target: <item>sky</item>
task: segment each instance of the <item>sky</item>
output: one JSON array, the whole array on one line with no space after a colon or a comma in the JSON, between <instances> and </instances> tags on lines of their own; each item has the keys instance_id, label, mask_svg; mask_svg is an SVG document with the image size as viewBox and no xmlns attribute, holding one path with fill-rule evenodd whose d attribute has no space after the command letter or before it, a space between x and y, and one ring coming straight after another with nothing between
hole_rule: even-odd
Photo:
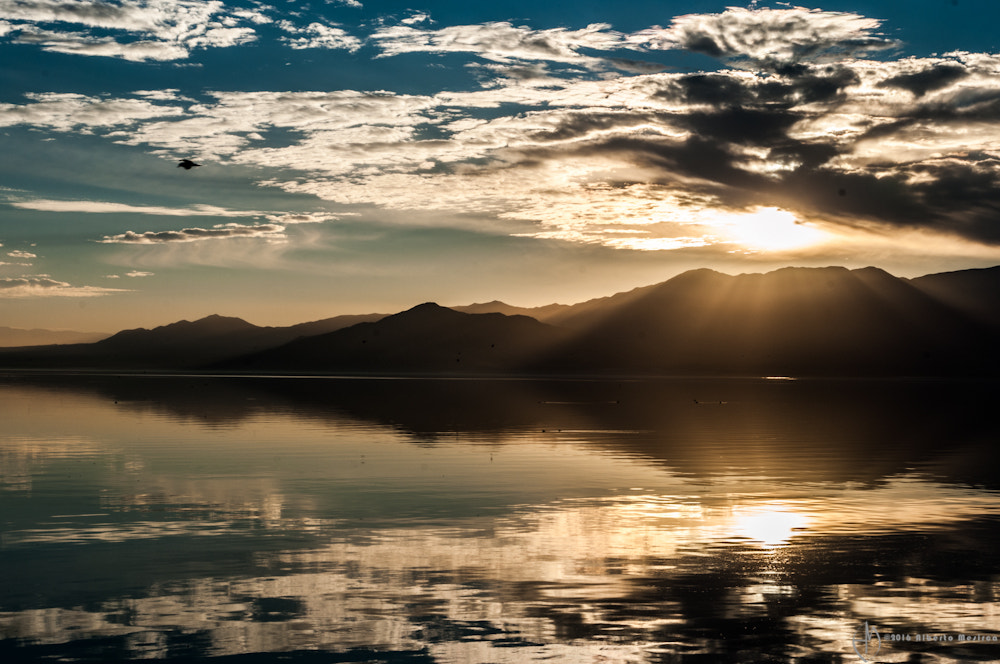
<instances>
[{"instance_id":1,"label":"sky","mask_svg":"<svg viewBox=\"0 0 1000 664\"><path fill-rule=\"evenodd\" d=\"M426 301L454 305L498 299L520 306L578 302L665 280L687 269L709 267L732 275L786 266L875 265L903 277L1000 264L1000 5L990 0L899 0L798 5L781 2L551 2L147 0L0 0L0 326L112 332L219 313L263 325L285 325L347 313L393 313ZM201 165L188 171L176 165L185 157Z\"/></svg>"}]
</instances>

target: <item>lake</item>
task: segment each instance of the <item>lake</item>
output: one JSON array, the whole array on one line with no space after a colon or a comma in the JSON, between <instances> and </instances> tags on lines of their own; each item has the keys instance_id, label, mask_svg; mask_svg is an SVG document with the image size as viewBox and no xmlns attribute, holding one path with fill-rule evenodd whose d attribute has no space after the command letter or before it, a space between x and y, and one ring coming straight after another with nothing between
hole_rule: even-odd
<instances>
[{"instance_id":1,"label":"lake","mask_svg":"<svg viewBox=\"0 0 1000 664\"><path fill-rule=\"evenodd\" d=\"M233 662L820 662L1000 662L1000 425L995 414L996 384L988 382L747 379L599 380L594 381L143 376L5 376L0 387L0 662L154 660Z\"/></svg>"}]
</instances>

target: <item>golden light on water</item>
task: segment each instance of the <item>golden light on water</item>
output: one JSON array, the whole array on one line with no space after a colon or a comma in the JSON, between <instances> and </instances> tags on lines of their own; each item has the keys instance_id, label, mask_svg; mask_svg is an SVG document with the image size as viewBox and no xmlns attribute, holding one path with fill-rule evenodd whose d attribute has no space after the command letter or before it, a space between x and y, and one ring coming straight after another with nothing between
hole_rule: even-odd
<instances>
[{"instance_id":1,"label":"golden light on water","mask_svg":"<svg viewBox=\"0 0 1000 664\"><path fill-rule=\"evenodd\" d=\"M763 504L751 506L741 510L735 515L735 529L738 534L760 543L766 548L772 548L780 546L788 542L797 531L805 528L809 522L809 518L803 513L792 511L789 507L782 505Z\"/></svg>"}]
</instances>

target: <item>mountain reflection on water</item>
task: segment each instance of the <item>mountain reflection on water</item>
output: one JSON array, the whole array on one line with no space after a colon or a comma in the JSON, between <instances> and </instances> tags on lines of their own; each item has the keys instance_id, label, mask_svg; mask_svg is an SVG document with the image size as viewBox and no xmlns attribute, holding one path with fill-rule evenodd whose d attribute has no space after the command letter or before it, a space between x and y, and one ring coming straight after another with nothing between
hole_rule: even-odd
<instances>
[{"instance_id":1,"label":"mountain reflection on water","mask_svg":"<svg viewBox=\"0 0 1000 664\"><path fill-rule=\"evenodd\" d=\"M627 381L430 380L93 376L10 377L0 381L0 661L96 661L156 658L177 660L347 662L838 662L860 661L866 620L883 639L868 642L870 658L886 662L1000 661L1000 529L1000 427L991 411L995 384L984 382L721 380Z\"/></svg>"}]
</instances>

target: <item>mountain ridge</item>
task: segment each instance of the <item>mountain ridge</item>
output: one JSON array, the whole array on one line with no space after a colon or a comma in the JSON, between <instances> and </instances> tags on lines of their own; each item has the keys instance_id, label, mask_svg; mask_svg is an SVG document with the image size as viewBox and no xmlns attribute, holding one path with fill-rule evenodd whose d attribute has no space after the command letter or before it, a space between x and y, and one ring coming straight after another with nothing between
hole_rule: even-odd
<instances>
[{"instance_id":1,"label":"mountain ridge","mask_svg":"<svg viewBox=\"0 0 1000 664\"><path fill-rule=\"evenodd\" d=\"M104 368L139 370L193 369L225 358L254 352L286 343L298 337L319 334L384 317L384 314L343 315L284 327L257 326L240 318L213 314L193 321L183 320L149 329L137 328L124 330L94 343L0 349L0 365L9 368L79 369Z\"/></svg>"},{"instance_id":2,"label":"mountain ridge","mask_svg":"<svg viewBox=\"0 0 1000 664\"><path fill-rule=\"evenodd\" d=\"M0 326L0 348L4 348L62 344L89 343L94 343L110 336L110 333L91 332L84 332L69 330L54 330L39 328L26 329Z\"/></svg>"},{"instance_id":3,"label":"mountain ridge","mask_svg":"<svg viewBox=\"0 0 1000 664\"><path fill-rule=\"evenodd\" d=\"M879 375L1000 375L1000 352L992 341L1000 334L1000 267L935 274L913 279L898 278L875 266L855 269L829 266L817 268L789 267L766 272L730 275L706 268L686 271L662 282L575 304L524 308L497 301L451 308L428 302L392 315L341 316L282 328L259 327L239 318L217 315L146 329L125 330L93 344L0 350L0 366L11 368L61 368L307 372L562 374ZM537 319L519 312L537 312Z\"/></svg>"},{"instance_id":4,"label":"mountain ridge","mask_svg":"<svg viewBox=\"0 0 1000 664\"><path fill-rule=\"evenodd\" d=\"M241 370L352 371L390 372L395 371L506 371L526 362L531 355L556 342L560 334L557 329L526 316L491 313L469 314L428 302L373 322L363 323L316 336L300 338L276 348L218 364L212 368Z\"/></svg>"}]
</instances>

